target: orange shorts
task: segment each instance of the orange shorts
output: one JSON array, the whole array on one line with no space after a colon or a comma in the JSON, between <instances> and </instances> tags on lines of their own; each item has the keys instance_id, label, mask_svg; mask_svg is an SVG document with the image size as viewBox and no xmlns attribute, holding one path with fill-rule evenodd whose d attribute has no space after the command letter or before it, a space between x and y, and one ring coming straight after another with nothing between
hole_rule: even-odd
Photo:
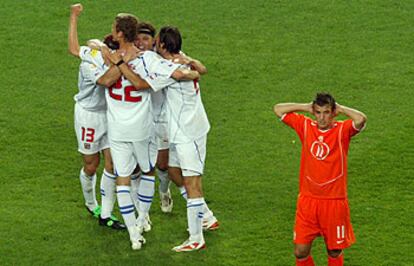
<instances>
[{"instance_id":1,"label":"orange shorts","mask_svg":"<svg viewBox=\"0 0 414 266\"><path fill-rule=\"evenodd\" d=\"M323 236L327 247L329 250L338 249L343 249L348 247L355 242L355 238L350 220L350 211L348 201L347 199L319 199L300 195L298 198L294 231L294 244L310 244L317 236Z\"/></svg>"}]
</instances>

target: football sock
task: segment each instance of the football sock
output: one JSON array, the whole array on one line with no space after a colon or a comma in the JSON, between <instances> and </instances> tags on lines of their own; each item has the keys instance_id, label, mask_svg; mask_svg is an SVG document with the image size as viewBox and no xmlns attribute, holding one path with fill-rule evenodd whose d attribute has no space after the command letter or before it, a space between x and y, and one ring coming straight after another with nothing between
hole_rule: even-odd
<instances>
[{"instance_id":1,"label":"football sock","mask_svg":"<svg viewBox=\"0 0 414 266\"><path fill-rule=\"evenodd\" d=\"M130 190L130 186L118 185L116 188L117 193L117 197L119 208L123 218L125 224L128 229L128 231L130 231L130 227L135 227L135 223L136 219L134 209L134 205L131 198Z\"/></svg>"},{"instance_id":2,"label":"football sock","mask_svg":"<svg viewBox=\"0 0 414 266\"><path fill-rule=\"evenodd\" d=\"M296 258L296 265L299 266L313 266L315 265L313 259L311 255L308 256L308 257L301 259Z\"/></svg>"},{"instance_id":3,"label":"football sock","mask_svg":"<svg viewBox=\"0 0 414 266\"><path fill-rule=\"evenodd\" d=\"M190 236L190 240L195 241L199 241L203 239L202 224L203 214L204 198L192 198L187 200L187 213L188 225Z\"/></svg>"},{"instance_id":4,"label":"football sock","mask_svg":"<svg viewBox=\"0 0 414 266\"><path fill-rule=\"evenodd\" d=\"M138 191L140 180L139 175L140 177L140 173L136 173L138 174L132 174L131 177L131 197L135 206L135 208L138 212L139 206L138 195Z\"/></svg>"},{"instance_id":5,"label":"football sock","mask_svg":"<svg viewBox=\"0 0 414 266\"><path fill-rule=\"evenodd\" d=\"M344 260L343 251L339 256L335 258L328 255L328 266L343 266L344 264Z\"/></svg>"},{"instance_id":6,"label":"football sock","mask_svg":"<svg viewBox=\"0 0 414 266\"><path fill-rule=\"evenodd\" d=\"M81 184L83 195L85 200L85 204L88 208L88 209L92 211L93 210L98 206L98 201L97 203L95 192L96 178L96 174L92 175L94 176L89 176L84 172L83 167L80 172L80 176L79 176Z\"/></svg>"},{"instance_id":7,"label":"football sock","mask_svg":"<svg viewBox=\"0 0 414 266\"><path fill-rule=\"evenodd\" d=\"M154 176L142 175L141 178L138 190L138 194L139 206L138 212L139 214L137 222L141 225L144 224L146 215L148 214L151 206L154 194L155 188L155 178Z\"/></svg>"},{"instance_id":8,"label":"football sock","mask_svg":"<svg viewBox=\"0 0 414 266\"><path fill-rule=\"evenodd\" d=\"M114 204L116 199L115 195L116 185L116 176L112 174L111 174L104 169L101 179L100 189L101 193L102 206L101 213L101 218L105 219L110 217L113 210Z\"/></svg>"},{"instance_id":9,"label":"football sock","mask_svg":"<svg viewBox=\"0 0 414 266\"><path fill-rule=\"evenodd\" d=\"M207 204L204 200L203 198L204 205L203 206L203 210L204 216L203 214L204 220L208 220L212 218L213 217L213 213L209 208Z\"/></svg>"},{"instance_id":10,"label":"football sock","mask_svg":"<svg viewBox=\"0 0 414 266\"><path fill-rule=\"evenodd\" d=\"M159 191L163 193L167 193L168 189L169 189L170 181L168 177L168 171L159 169L157 171L160 182L159 185Z\"/></svg>"},{"instance_id":11,"label":"football sock","mask_svg":"<svg viewBox=\"0 0 414 266\"><path fill-rule=\"evenodd\" d=\"M178 187L179 190L182 197L187 201L187 194L186 190L184 186L180 186L182 187Z\"/></svg>"}]
</instances>

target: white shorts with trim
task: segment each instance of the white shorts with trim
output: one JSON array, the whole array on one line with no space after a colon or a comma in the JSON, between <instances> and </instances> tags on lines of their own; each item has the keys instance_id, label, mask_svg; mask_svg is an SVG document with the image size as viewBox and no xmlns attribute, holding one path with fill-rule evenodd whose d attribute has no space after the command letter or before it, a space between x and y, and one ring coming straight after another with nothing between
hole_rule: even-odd
<instances>
[{"instance_id":1,"label":"white shorts with trim","mask_svg":"<svg viewBox=\"0 0 414 266\"><path fill-rule=\"evenodd\" d=\"M108 129L106 111L89 111L83 108L78 104L76 102L74 110L74 126L78 143L78 150L81 154L88 155L96 154L102 150L109 148L109 145L107 133Z\"/></svg>"},{"instance_id":2,"label":"white shorts with trim","mask_svg":"<svg viewBox=\"0 0 414 266\"><path fill-rule=\"evenodd\" d=\"M159 122L155 122L155 128L156 138L157 142L158 150L162 150L169 149L168 130L166 121L165 123Z\"/></svg>"},{"instance_id":3,"label":"white shorts with trim","mask_svg":"<svg viewBox=\"0 0 414 266\"><path fill-rule=\"evenodd\" d=\"M204 136L192 142L180 144L170 143L169 160L169 167L176 167L181 168L183 176L187 176L202 175L203 173L206 155L206 148L207 136Z\"/></svg>"},{"instance_id":4,"label":"white shorts with trim","mask_svg":"<svg viewBox=\"0 0 414 266\"><path fill-rule=\"evenodd\" d=\"M150 138L141 141L131 142L126 142L116 141L110 140L111 153L115 171L117 175L122 177L126 177L131 175L138 164L142 172L145 173L150 172L155 166L157 155L157 146L155 143L154 138Z\"/></svg>"}]
</instances>

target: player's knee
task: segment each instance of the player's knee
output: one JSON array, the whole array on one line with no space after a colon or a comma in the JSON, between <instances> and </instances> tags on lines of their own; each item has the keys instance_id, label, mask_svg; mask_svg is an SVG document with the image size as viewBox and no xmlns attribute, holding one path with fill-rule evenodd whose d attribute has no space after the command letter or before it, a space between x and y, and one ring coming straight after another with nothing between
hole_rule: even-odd
<instances>
[{"instance_id":1,"label":"player's knee","mask_svg":"<svg viewBox=\"0 0 414 266\"><path fill-rule=\"evenodd\" d=\"M109 166L105 165L105 171L110 174L115 175L113 166L111 165Z\"/></svg>"},{"instance_id":2,"label":"player's knee","mask_svg":"<svg viewBox=\"0 0 414 266\"><path fill-rule=\"evenodd\" d=\"M303 259L309 256L310 254L310 250L306 248L295 247L294 253L295 257L299 259Z\"/></svg>"},{"instance_id":3,"label":"player's knee","mask_svg":"<svg viewBox=\"0 0 414 266\"><path fill-rule=\"evenodd\" d=\"M157 162L157 168L162 171L168 171L168 162L159 161L161 162Z\"/></svg>"},{"instance_id":4,"label":"player's knee","mask_svg":"<svg viewBox=\"0 0 414 266\"><path fill-rule=\"evenodd\" d=\"M116 185L121 186L130 186L130 177L122 177L118 176L116 179Z\"/></svg>"},{"instance_id":5,"label":"player's knee","mask_svg":"<svg viewBox=\"0 0 414 266\"><path fill-rule=\"evenodd\" d=\"M328 255L333 258L337 258L338 257L342 254L342 250L340 249L336 249L334 250L328 250Z\"/></svg>"},{"instance_id":6,"label":"player's knee","mask_svg":"<svg viewBox=\"0 0 414 266\"><path fill-rule=\"evenodd\" d=\"M84 168L83 168L85 173L89 176L93 176L96 173L97 169L97 165L92 163L86 163L85 165L84 163Z\"/></svg>"}]
</instances>

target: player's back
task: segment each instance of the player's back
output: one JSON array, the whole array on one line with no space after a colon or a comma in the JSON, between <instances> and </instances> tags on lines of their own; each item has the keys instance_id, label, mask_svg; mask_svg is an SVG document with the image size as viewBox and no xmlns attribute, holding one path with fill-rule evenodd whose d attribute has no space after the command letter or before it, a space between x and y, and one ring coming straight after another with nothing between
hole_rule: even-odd
<instances>
[{"instance_id":1,"label":"player's back","mask_svg":"<svg viewBox=\"0 0 414 266\"><path fill-rule=\"evenodd\" d=\"M96 83L99 78L105 73L106 67L100 51L96 50L90 48L85 46L81 46L80 50L80 54L81 62L79 69L78 85L79 91L74 97L74 100L83 108L90 111L105 111L107 107L105 99L105 88L101 86Z\"/></svg>"},{"instance_id":2,"label":"player's back","mask_svg":"<svg viewBox=\"0 0 414 266\"><path fill-rule=\"evenodd\" d=\"M183 143L195 140L207 134L210 128L210 125L201 98L201 94L198 81L194 80L195 81L178 81L166 88L167 92L167 114L169 126L169 138L172 143Z\"/></svg>"}]
</instances>

